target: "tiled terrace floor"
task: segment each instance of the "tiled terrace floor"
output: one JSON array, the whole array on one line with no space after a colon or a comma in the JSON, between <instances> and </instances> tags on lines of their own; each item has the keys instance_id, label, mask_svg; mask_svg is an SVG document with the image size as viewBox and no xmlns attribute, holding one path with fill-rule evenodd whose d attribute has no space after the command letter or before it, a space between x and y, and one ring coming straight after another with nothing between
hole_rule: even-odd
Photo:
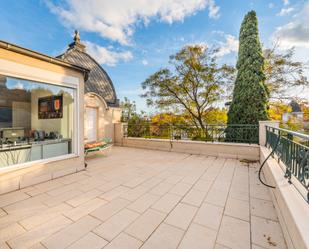
<instances>
[{"instance_id":1,"label":"tiled terrace floor","mask_svg":"<svg viewBox=\"0 0 309 249\"><path fill-rule=\"evenodd\" d=\"M114 147L111 155L90 160L86 171L64 177L15 192L0 196L0 248L44 248L59 249L64 248L97 249L102 248L107 249L116 248L121 249L150 248L161 249L170 248L193 249L197 248L236 249L286 248L280 225L267 189L258 183L255 165L245 165L236 160L129 148Z\"/></svg>"}]
</instances>

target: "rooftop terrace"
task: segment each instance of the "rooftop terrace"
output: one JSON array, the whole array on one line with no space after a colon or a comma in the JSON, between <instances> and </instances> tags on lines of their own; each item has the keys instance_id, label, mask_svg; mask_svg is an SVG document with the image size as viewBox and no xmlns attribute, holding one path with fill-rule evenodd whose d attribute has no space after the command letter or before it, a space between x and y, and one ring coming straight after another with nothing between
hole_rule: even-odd
<instances>
[{"instance_id":1,"label":"rooftop terrace","mask_svg":"<svg viewBox=\"0 0 309 249\"><path fill-rule=\"evenodd\" d=\"M174 248L191 249L195 248L240 249L286 248L284 237L268 189L259 183L257 176L258 163L243 163L238 160L190 154L121 147L113 147L111 155L104 157L95 157L89 160L87 170L0 196L0 248L82 248L127 249L144 248Z\"/></svg>"}]
</instances>

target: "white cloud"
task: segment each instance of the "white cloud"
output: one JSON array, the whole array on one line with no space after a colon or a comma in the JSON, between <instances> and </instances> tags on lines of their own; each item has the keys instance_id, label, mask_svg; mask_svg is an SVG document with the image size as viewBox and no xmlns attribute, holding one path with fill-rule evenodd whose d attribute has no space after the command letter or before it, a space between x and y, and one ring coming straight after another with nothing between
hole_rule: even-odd
<instances>
[{"instance_id":1,"label":"white cloud","mask_svg":"<svg viewBox=\"0 0 309 249\"><path fill-rule=\"evenodd\" d=\"M220 47L219 50L216 55L219 57L221 57L225 55L229 54L233 52L237 52L238 51L239 43L238 39L235 36L227 34L225 36L224 34L225 40L224 42L219 42Z\"/></svg>"},{"instance_id":2,"label":"white cloud","mask_svg":"<svg viewBox=\"0 0 309 249\"><path fill-rule=\"evenodd\" d=\"M208 3L209 3L208 6L209 4L208 8L209 12L209 17L216 19L220 17L219 11L220 9L220 7L216 5L215 1L213 0L209 0Z\"/></svg>"},{"instance_id":3,"label":"white cloud","mask_svg":"<svg viewBox=\"0 0 309 249\"><path fill-rule=\"evenodd\" d=\"M155 18L164 22L171 23L178 21L183 21L186 16L194 15L198 11L207 8L209 17L212 18L219 18L219 9L214 0L124 0L65 0L60 2L63 4L56 5L49 0L45 0L50 10L59 16L63 24L72 28L79 29L90 32L94 32L105 38L120 42L122 44L129 44L131 35L132 36L137 25L142 24L147 24L151 19Z\"/></svg>"},{"instance_id":4,"label":"white cloud","mask_svg":"<svg viewBox=\"0 0 309 249\"><path fill-rule=\"evenodd\" d=\"M309 10L309 1L307 1L302 8L300 12L295 15L294 16L290 22L282 26L279 26L276 30L273 36L274 41L276 39L280 41L281 45L285 47L293 47L291 46L305 47L309 48L309 14L308 16Z\"/></svg>"},{"instance_id":5,"label":"white cloud","mask_svg":"<svg viewBox=\"0 0 309 249\"><path fill-rule=\"evenodd\" d=\"M24 85L20 82L17 82L17 84L13 86L13 89L23 90L24 89Z\"/></svg>"},{"instance_id":6,"label":"white cloud","mask_svg":"<svg viewBox=\"0 0 309 249\"><path fill-rule=\"evenodd\" d=\"M269 2L268 7L271 9L275 6L274 3L270 3Z\"/></svg>"},{"instance_id":7,"label":"white cloud","mask_svg":"<svg viewBox=\"0 0 309 249\"><path fill-rule=\"evenodd\" d=\"M286 6L289 5L290 1L289 3L289 0L283 0L283 4Z\"/></svg>"},{"instance_id":8,"label":"white cloud","mask_svg":"<svg viewBox=\"0 0 309 249\"><path fill-rule=\"evenodd\" d=\"M144 60L143 58L142 63L144 66L148 65L148 62L145 58Z\"/></svg>"},{"instance_id":9,"label":"white cloud","mask_svg":"<svg viewBox=\"0 0 309 249\"><path fill-rule=\"evenodd\" d=\"M98 63L103 64L110 66L114 66L120 61L128 61L132 59L133 57L132 53L129 51L121 51L121 52L109 50L109 49L93 43L88 41L83 41L83 42L86 46L87 51Z\"/></svg>"},{"instance_id":10,"label":"white cloud","mask_svg":"<svg viewBox=\"0 0 309 249\"><path fill-rule=\"evenodd\" d=\"M276 15L279 16L284 16L289 14L294 11L294 8L293 7L290 7L286 8L282 8L281 11Z\"/></svg>"}]
</instances>

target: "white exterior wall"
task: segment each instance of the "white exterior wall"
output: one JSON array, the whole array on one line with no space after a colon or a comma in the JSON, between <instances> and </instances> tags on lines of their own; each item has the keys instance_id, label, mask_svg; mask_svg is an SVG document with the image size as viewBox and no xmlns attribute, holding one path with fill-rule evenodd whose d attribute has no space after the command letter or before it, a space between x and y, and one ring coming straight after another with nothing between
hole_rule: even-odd
<instances>
[{"instance_id":1,"label":"white exterior wall","mask_svg":"<svg viewBox=\"0 0 309 249\"><path fill-rule=\"evenodd\" d=\"M86 111L86 107L89 107L96 108L98 113L97 114L98 119L97 124L98 129L97 132L97 139L99 140L103 138L109 138L113 140L114 141L115 140L114 136L114 124L120 122L121 114L121 110L120 108L108 107L103 99L97 95L93 93L88 93L86 94L84 99L85 99L84 103L85 109ZM85 123L86 125L86 114L84 111Z\"/></svg>"}]
</instances>

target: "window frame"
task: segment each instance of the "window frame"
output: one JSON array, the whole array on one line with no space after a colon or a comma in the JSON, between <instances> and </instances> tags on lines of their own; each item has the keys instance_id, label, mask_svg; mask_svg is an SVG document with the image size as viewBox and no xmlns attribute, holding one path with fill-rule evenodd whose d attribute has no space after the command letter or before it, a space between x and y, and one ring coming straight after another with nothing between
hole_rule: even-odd
<instances>
[{"instance_id":1,"label":"window frame","mask_svg":"<svg viewBox=\"0 0 309 249\"><path fill-rule=\"evenodd\" d=\"M30 167L39 164L46 164L52 162L60 161L79 157L83 154L81 147L80 148L82 138L80 137L81 131L80 109L81 105L80 95L81 89L81 83L79 78L77 77L59 73L40 68L18 63L0 58L0 74L8 77L17 78L22 80L26 80L63 87L67 87L73 89L73 96L74 100L73 111L73 126L72 149L72 153L66 155L45 159L37 160L19 164L16 164L0 168L0 173L2 173L16 170Z\"/></svg>"}]
</instances>

